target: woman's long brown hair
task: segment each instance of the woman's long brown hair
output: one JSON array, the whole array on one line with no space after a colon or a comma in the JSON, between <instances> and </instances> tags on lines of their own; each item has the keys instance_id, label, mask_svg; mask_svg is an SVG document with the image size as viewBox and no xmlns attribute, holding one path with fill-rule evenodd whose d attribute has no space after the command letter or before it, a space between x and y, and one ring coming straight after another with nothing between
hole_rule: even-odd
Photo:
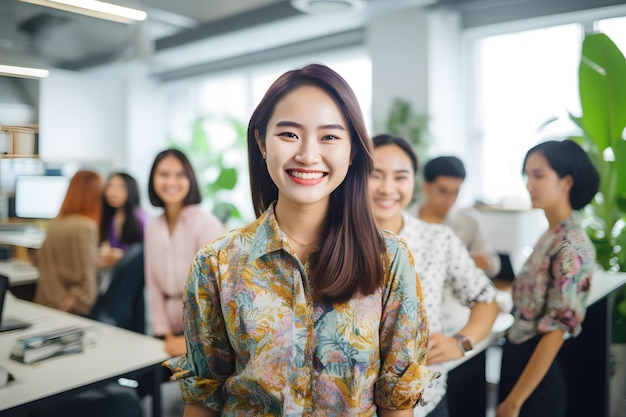
<instances>
[{"instance_id":1,"label":"woman's long brown hair","mask_svg":"<svg viewBox=\"0 0 626 417\"><path fill-rule=\"evenodd\" d=\"M277 103L287 94L304 85L312 85L321 88L333 99L341 110L349 127L353 159L345 180L331 193L328 213L322 234L318 252L310 258L311 270L310 282L314 299L340 302L348 300L358 294L371 295L383 284L385 271L383 260L385 249L384 241L377 228L369 206L367 194L367 181L373 166L372 147L358 102L352 90L342 77L325 65L311 64L300 69L286 72L273 83L251 116L247 133L250 180L253 204L257 216L261 215L278 196L278 189L272 180L255 138L255 131L264 142L268 123Z\"/></svg>"}]
</instances>

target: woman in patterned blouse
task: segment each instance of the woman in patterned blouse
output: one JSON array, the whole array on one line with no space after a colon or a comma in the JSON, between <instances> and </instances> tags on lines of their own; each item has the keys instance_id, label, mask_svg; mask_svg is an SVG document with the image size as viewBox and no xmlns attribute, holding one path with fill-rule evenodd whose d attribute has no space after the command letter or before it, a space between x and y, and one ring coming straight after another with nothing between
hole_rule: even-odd
<instances>
[{"instance_id":1,"label":"woman in patterned blouse","mask_svg":"<svg viewBox=\"0 0 626 417\"><path fill-rule=\"evenodd\" d=\"M501 402L497 410L497 417L538 416L565 417L565 400L564 381L559 367L558 354L566 336L574 337L579 334L586 310L586 302L595 261L595 249L580 223L576 212L590 202L598 190L599 176L586 153L572 140L544 142L530 149L526 155L523 166L533 207L543 209L549 223L549 229L542 235L520 273L513 282L514 324L509 330L503 352L499 398Z\"/></svg>"},{"instance_id":2,"label":"woman in patterned blouse","mask_svg":"<svg viewBox=\"0 0 626 417\"><path fill-rule=\"evenodd\" d=\"M372 148L358 103L349 85L327 66L314 64L285 73L274 82L254 112L248 127L248 148L251 190L257 221L232 232L197 252L184 293L184 323L188 354L167 363L182 388L186 416L412 416L412 410L435 375L425 367L428 333L428 322L412 256L404 241L389 233L378 232L367 202L367 178L372 166Z\"/></svg>"}]
</instances>

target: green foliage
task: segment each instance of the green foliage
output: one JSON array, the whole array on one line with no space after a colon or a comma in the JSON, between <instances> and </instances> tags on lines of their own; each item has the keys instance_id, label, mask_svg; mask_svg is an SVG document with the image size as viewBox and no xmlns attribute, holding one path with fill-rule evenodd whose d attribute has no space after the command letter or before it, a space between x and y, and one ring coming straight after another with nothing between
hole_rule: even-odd
<instances>
[{"instance_id":1,"label":"green foliage","mask_svg":"<svg viewBox=\"0 0 626 417\"><path fill-rule=\"evenodd\" d=\"M410 142L420 157L425 157L428 149L429 143L427 136L429 119L427 115L413 113L412 106L407 100L396 98L393 102L385 126L385 133L387 133L402 137Z\"/></svg>"},{"instance_id":2,"label":"green foliage","mask_svg":"<svg viewBox=\"0 0 626 417\"><path fill-rule=\"evenodd\" d=\"M586 216L585 223L589 234L596 247L598 263L607 270L616 271L626 271L626 190L626 60L624 56L608 36L602 33L587 34L583 42L581 58L579 66L579 91L582 113L579 117L570 114L570 118L579 128L580 134L570 137L582 146L589 154L601 177L600 191L585 211ZM615 293L613 317L613 342L626 343L626 287Z\"/></svg>"},{"instance_id":3,"label":"green foliage","mask_svg":"<svg viewBox=\"0 0 626 417\"><path fill-rule=\"evenodd\" d=\"M186 154L194 168L202 195L212 203L212 211L224 224L230 219L243 219L240 210L229 201L228 192L234 190L239 180L239 171L236 166L232 166L232 160L229 164L226 154L231 150L236 149L245 154L246 148L246 125L235 117L197 116L192 125L191 138L186 142L169 137L169 146L179 149ZM230 144L224 147L224 138L209 138L207 125L219 125L232 136Z\"/></svg>"},{"instance_id":4,"label":"green foliage","mask_svg":"<svg viewBox=\"0 0 626 417\"><path fill-rule=\"evenodd\" d=\"M414 113L411 105L407 100L396 98L393 102L383 129L381 133L386 133L401 137L411 143L417 155L420 169L423 166L427 159L429 144L428 132L429 124L429 119L427 115ZM416 201L421 191L421 175L418 175L415 182L412 202Z\"/></svg>"}]
</instances>

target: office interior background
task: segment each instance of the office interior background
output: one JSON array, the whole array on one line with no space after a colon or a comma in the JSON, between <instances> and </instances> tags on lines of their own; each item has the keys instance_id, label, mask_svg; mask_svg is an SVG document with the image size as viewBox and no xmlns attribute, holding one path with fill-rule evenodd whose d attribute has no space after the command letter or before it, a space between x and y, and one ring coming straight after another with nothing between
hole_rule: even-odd
<instances>
[{"instance_id":1,"label":"office interior background","mask_svg":"<svg viewBox=\"0 0 626 417\"><path fill-rule=\"evenodd\" d=\"M428 150L421 158L446 152L463 158L469 174L461 196L462 205L478 201L513 207L529 207L521 172L521 159L527 149L539 140L568 133L574 127L562 121L542 130L538 129L548 118L579 112L577 74L581 40L586 31L598 30L606 32L624 52L626 48L626 5L616 0L581 0L564 2L557 0L364 0L359 11L314 14L303 12L285 0L241 1L186 0L173 3L165 0L117 0L118 4L148 10L147 20L127 25L51 9L15 0L0 0L0 49L6 60L30 59L51 71L49 77L37 80L0 76L0 125L38 125L38 158L0 159L0 182L3 196L2 215L9 213L3 200L14 192L15 175L51 171L67 173L85 166L104 172L123 169L136 177L144 194L151 161L156 153L171 144L189 148L198 134L206 134L209 159L195 162L209 166L198 173L202 183L211 184L225 167L239 175L234 190L217 190L204 202L211 210L216 201L229 201L241 212L240 223L253 218L248 189L246 155L240 138L251 112L272 81L282 72L310 62L324 62L339 71L354 88L373 135L383 130L393 101L398 99L408 101L414 114L428 118Z\"/></svg>"},{"instance_id":2,"label":"office interior background","mask_svg":"<svg viewBox=\"0 0 626 417\"><path fill-rule=\"evenodd\" d=\"M464 160L468 173L459 204L470 205L478 201L510 208L530 207L520 168L525 151L540 140L567 135L574 127L566 121L567 112L579 113L577 76L581 42L585 32L603 31L626 53L626 4L621 0L362 0L359 12L306 13L284 0L114 0L118 4L147 10L147 20L130 24L116 23L38 6L17 0L0 0L0 64L31 64L51 71L45 79L25 79L0 75L0 187L0 219L10 216L9 198L14 196L17 177L24 174L71 174L79 168L95 169L104 175L122 169L135 177L141 187L143 208L149 213L156 213L147 200L148 175L153 158L162 149L174 145L188 150L200 180L208 190L204 203L209 211L222 201L235 205L241 217L228 220L232 227L254 218L249 194L246 151L241 138L251 112L273 80L284 71L312 62L324 62L344 76L355 90L372 134L383 132L393 103L399 99L409 103L414 114L428 119L428 148L419 157L454 153ZM37 126L38 146L32 157L11 158L1 126ZM504 232L495 246L508 252L523 245L532 245L543 224L523 228L524 237ZM226 172L238 176L225 190L209 187ZM47 187L55 195L38 194L37 207L65 194ZM544 121L557 116L562 120L540 130Z\"/></svg>"}]
</instances>

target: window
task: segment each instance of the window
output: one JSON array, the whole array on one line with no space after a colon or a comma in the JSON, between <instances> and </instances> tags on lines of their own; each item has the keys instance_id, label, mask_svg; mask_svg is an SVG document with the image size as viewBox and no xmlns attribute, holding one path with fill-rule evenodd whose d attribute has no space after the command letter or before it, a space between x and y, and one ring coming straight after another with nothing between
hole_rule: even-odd
<instances>
[{"instance_id":1,"label":"window","mask_svg":"<svg viewBox=\"0 0 626 417\"><path fill-rule=\"evenodd\" d=\"M555 125L539 134L538 128L549 119L556 116L564 116L566 110L576 114L580 112L580 105L578 101L577 72L581 36L579 26L575 24L565 25L482 38L478 43L477 50L478 64L477 85L479 89L474 93L478 101L478 126L482 134L481 195L486 202L498 204L528 205L528 199L521 173L523 158L527 150L546 136L555 136L567 134L567 127Z\"/></svg>"}]
</instances>

